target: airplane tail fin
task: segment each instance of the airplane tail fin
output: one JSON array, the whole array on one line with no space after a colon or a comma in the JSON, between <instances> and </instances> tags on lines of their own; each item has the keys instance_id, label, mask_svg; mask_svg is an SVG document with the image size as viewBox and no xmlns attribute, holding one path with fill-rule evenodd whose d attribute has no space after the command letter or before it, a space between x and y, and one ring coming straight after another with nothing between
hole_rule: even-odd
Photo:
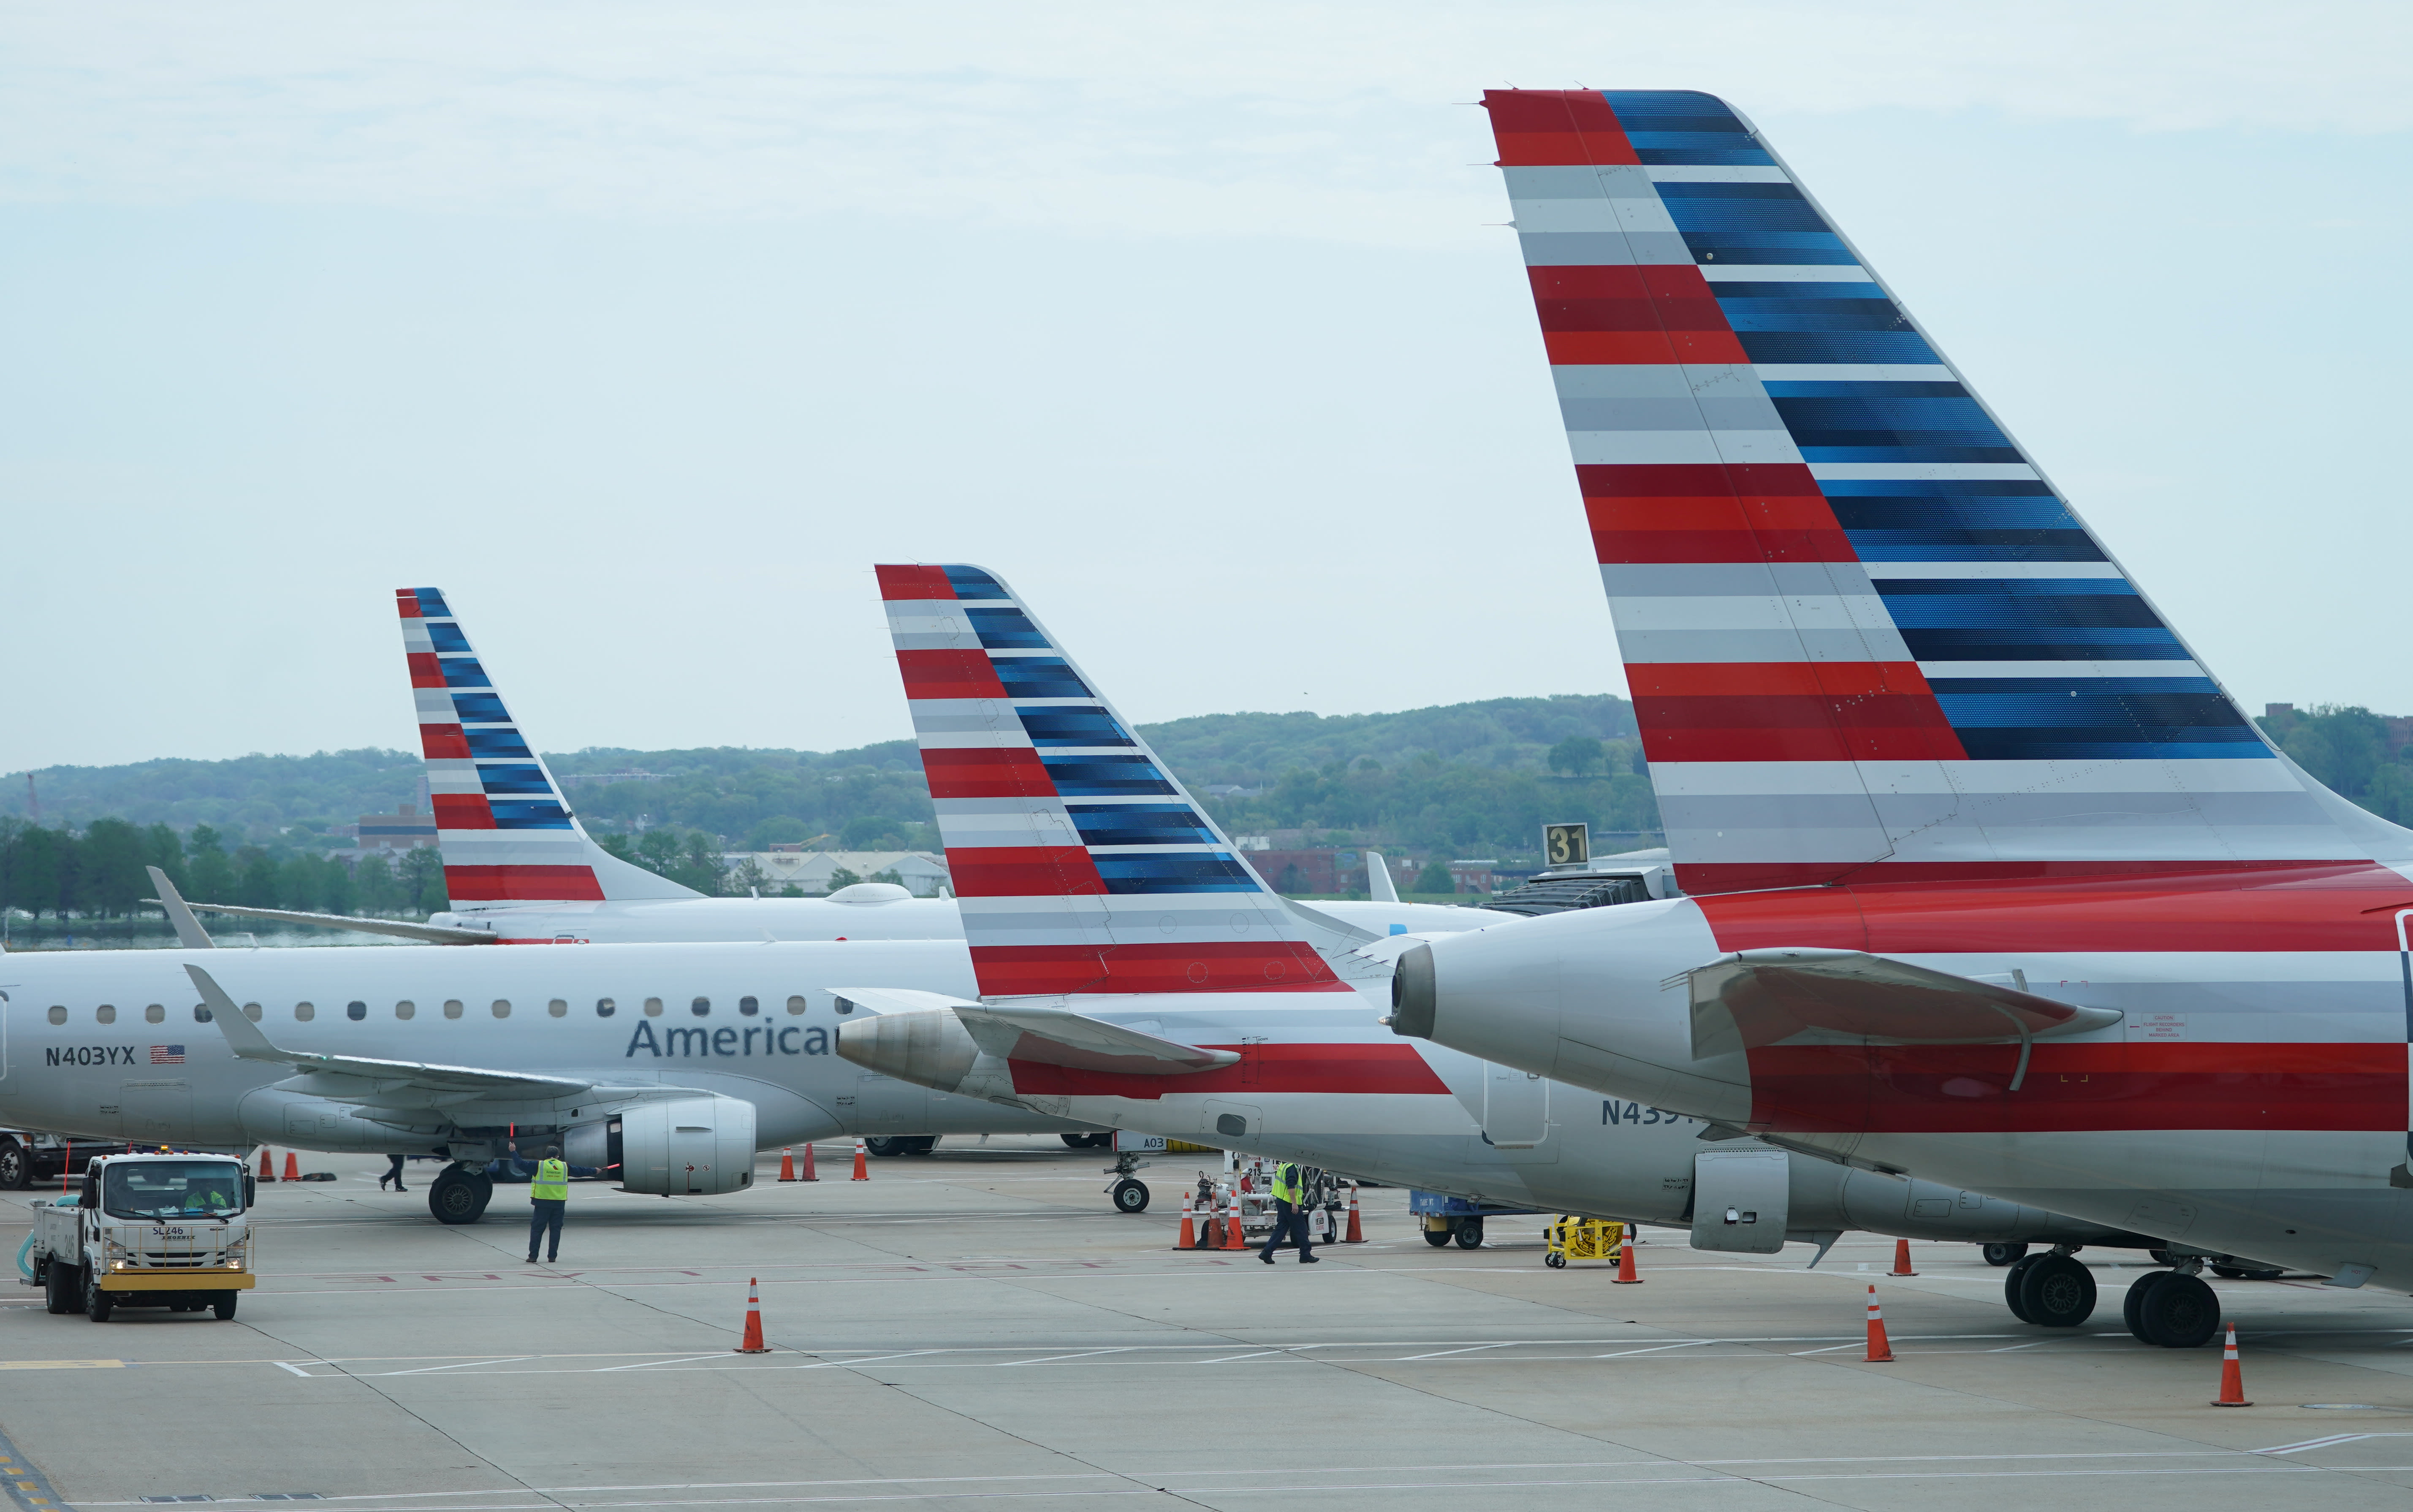
<instances>
[{"instance_id":1,"label":"airplane tail fin","mask_svg":"<svg viewBox=\"0 0 2413 1512\"><path fill-rule=\"evenodd\" d=\"M1826 883L2317 865L2413 854L2413 837L2323 790L2264 739L1750 125L1715 96L1690 92L1490 91L1485 98L1679 881L1694 892Z\"/></svg>"},{"instance_id":2,"label":"airplane tail fin","mask_svg":"<svg viewBox=\"0 0 2413 1512\"><path fill-rule=\"evenodd\" d=\"M1019 599L994 575L974 565L881 565L876 568L982 995L1344 990L1288 909Z\"/></svg>"},{"instance_id":3,"label":"airplane tail fin","mask_svg":"<svg viewBox=\"0 0 2413 1512\"><path fill-rule=\"evenodd\" d=\"M543 762L526 742L438 589L397 589L397 600L449 897L456 909L511 903L694 898L701 894L608 854L585 834Z\"/></svg>"}]
</instances>

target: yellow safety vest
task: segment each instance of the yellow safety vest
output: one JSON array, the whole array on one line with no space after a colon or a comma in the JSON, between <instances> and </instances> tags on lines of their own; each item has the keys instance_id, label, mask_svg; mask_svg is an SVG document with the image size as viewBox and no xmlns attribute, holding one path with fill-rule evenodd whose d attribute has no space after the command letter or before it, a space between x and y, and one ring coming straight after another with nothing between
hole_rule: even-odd
<instances>
[{"instance_id":1,"label":"yellow safety vest","mask_svg":"<svg viewBox=\"0 0 2413 1512\"><path fill-rule=\"evenodd\" d=\"M1277 1166L1273 1187L1273 1195L1278 1200L1296 1205L1300 1196L1297 1184L1297 1165L1290 1163L1283 1163Z\"/></svg>"},{"instance_id":2,"label":"yellow safety vest","mask_svg":"<svg viewBox=\"0 0 2413 1512\"><path fill-rule=\"evenodd\" d=\"M567 1201L568 1168L565 1163L555 1159L548 1159L540 1163L538 1171L530 1185L531 1201L553 1200Z\"/></svg>"}]
</instances>

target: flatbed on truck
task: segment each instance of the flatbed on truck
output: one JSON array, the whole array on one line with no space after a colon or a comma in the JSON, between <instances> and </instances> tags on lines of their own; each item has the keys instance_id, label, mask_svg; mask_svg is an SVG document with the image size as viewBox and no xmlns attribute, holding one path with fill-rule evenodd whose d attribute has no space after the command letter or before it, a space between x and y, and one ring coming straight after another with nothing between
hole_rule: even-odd
<instances>
[{"instance_id":1,"label":"flatbed on truck","mask_svg":"<svg viewBox=\"0 0 2413 1512\"><path fill-rule=\"evenodd\" d=\"M90 1161L76 1197L34 1201L35 1226L20 1260L21 1284L42 1286L50 1314L82 1313L94 1322L106 1322L118 1307L163 1307L181 1314L211 1310L218 1319L232 1319L241 1291L254 1287L248 1212L253 1183L240 1158L223 1155L161 1152L108 1155Z\"/></svg>"}]
</instances>

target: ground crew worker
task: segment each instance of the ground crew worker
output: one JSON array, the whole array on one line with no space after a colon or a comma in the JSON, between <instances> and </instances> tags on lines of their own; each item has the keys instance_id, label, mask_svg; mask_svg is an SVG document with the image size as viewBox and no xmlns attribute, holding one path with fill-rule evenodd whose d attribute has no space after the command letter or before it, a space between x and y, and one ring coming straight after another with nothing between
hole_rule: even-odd
<instances>
[{"instance_id":1,"label":"ground crew worker","mask_svg":"<svg viewBox=\"0 0 2413 1512\"><path fill-rule=\"evenodd\" d=\"M549 1264L556 1260L568 1194L569 1168L562 1159L559 1146L548 1146L530 1184L532 1213L526 1263L537 1263L540 1240L549 1239L546 1259Z\"/></svg>"},{"instance_id":2,"label":"ground crew worker","mask_svg":"<svg viewBox=\"0 0 2413 1512\"><path fill-rule=\"evenodd\" d=\"M1302 1191L1302 1167L1295 1163L1283 1162L1277 1165L1272 1189L1276 1203L1277 1216L1273 1230L1260 1256L1265 1264L1273 1265L1273 1251L1282 1244L1286 1231L1292 1235L1300 1253L1300 1263L1321 1263L1313 1254Z\"/></svg>"}]
</instances>

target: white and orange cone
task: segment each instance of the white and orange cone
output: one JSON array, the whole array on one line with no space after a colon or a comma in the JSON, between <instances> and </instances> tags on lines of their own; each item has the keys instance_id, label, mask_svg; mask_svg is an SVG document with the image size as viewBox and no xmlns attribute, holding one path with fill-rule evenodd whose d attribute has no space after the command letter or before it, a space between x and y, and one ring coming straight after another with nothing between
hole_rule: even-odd
<instances>
[{"instance_id":1,"label":"white and orange cone","mask_svg":"<svg viewBox=\"0 0 2413 1512\"><path fill-rule=\"evenodd\" d=\"M1917 1273L1912 1267L1907 1239L1898 1239L1892 1270L1887 1274L1896 1278L1915 1277Z\"/></svg>"},{"instance_id":2,"label":"white and orange cone","mask_svg":"<svg viewBox=\"0 0 2413 1512\"><path fill-rule=\"evenodd\" d=\"M298 1164L298 1157L294 1152L289 1151L286 1157L282 1180L286 1182L298 1182L301 1178Z\"/></svg>"},{"instance_id":3,"label":"white and orange cone","mask_svg":"<svg viewBox=\"0 0 2413 1512\"><path fill-rule=\"evenodd\" d=\"M855 1145L853 1167L852 1181L862 1182L869 1180L866 1149L864 1139L858 1138Z\"/></svg>"},{"instance_id":4,"label":"white and orange cone","mask_svg":"<svg viewBox=\"0 0 2413 1512\"><path fill-rule=\"evenodd\" d=\"M1228 1214L1227 1245L1235 1249L1245 1249L1249 1246L1244 1232L1243 1218L1243 1199L1239 1189L1236 1187L1232 1192Z\"/></svg>"},{"instance_id":5,"label":"white and orange cone","mask_svg":"<svg viewBox=\"0 0 2413 1512\"><path fill-rule=\"evenodd\" d=\"M1867 1335L1865 1362L1894 1362L1895 1358L1892 1354L1873 1284L1868 1286L1867 1319Z\"/></svg>"},{"instance_id":6,"label":"white and orange cone","mask_svg":"<svg viewBox=\"0 0 2413 1512\"><path fill-rule=\"evenodd\" d=\"M2211 1404L2220 1407L2244 1407L2254 1404L2243 1396L2240 1358L2235 1327L2232 1323L2227 1326L2219 1395Z\"/></svg>"},{"instance_id":7,"label":"white and orange cone","mask_svg":"<svg viewBox=\"0 0 2413 1512\"><path fill-rule=\"evenodd\" d=\"M751 1354L771 1352L764 1342L760 1313L759 1291L759 1279L749 1277L749 1294L742 1341L733 1352Z\"/></svg>"},{"instance_id":8,"label":"white and orange cone","mask_svg":"<svg viewBox=\"0 0 2413 1512\"><path fill-rule=\"evenodd\" d=\"M777 1181L782 1182L792 1182L798 1180L792 1159L792 1148L783 1149L781 1168Z\"/></svg>"},{"instance_id":9,"label":"white and orange cone","mask_svg":"<svg viewBox=\"0 0 2413 1512\"><path fill-rule=\"evenodd\" d=\"M1344 1243L1361 1243L1366 1242L1361 1222L1358 1196L1358 1187L1356 1182L1351 1182Z\"/></svg>"},{"instance_id":10,"label":"white and orange cone","mask_svg":"<svg viewBox=\"0 0 2413 1512\"><path fill-rule=\"evenodd\" d=\"M1623 1226L1620 1238L1619 1272L1611 1282L1618 1284L1641 1284L1642 1280L1637 1273L1637 1260L1635 1251L1636 1240L1634 1226L1629 1222Z\"/></svg>"},{"instance_id":11,"label":"white and orange cone","mask_svg":"<svg viewBox=\"0 0 2413 1512\"><path fill-rule=\"evenodd\" d=\"M1193 1221L1193 1200L1192 1192L1185 1190L1182 1198L1180 1226L1175 1248L1178 1250L1196 1249L1197 1244Z\"/></svg>"}]
</instances>

